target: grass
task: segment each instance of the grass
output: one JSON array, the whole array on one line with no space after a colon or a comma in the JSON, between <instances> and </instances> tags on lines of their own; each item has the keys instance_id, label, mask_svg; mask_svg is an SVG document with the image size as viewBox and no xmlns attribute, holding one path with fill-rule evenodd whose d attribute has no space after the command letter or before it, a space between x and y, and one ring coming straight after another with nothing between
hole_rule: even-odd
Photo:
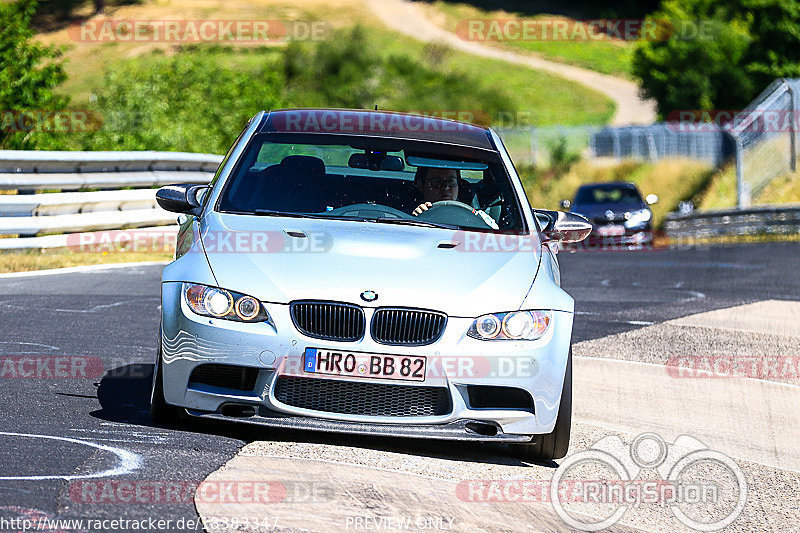
<instances>
[{"instance_id":1,"label":"grass","mask_svg":"<svg viewBox=\"0 0 800 533\"><path fill-rule=\"evenodd\" d=\"M766 185L758 197L756 203L763 204L777 204L800 203L800 173L792 173L776 178Z\"/></svg>"},{"instance_id":2,"label":"grass","mask_svg":"<svg viewBox=\"0 0 800 533\"><path fill-rule=\"evenodd\" d=\"M736 178L735 165L729 164L714 173L705 189L699 192L693 200L696 209L700 210L719 209L734 207L737 201Z\"/></svg>"},{"instance_id":3,"label":"grass","mask_svg":"<svg viewBox=\"0 0 800 533\"><path fill-rule=\"evenodd\" d=\"M199 20L322 21L330 22L333 28L348 27L363 17L363 7L360 0L297 0L289 3L284 0L228 0L224 2L209 2L205 0L150 0L133 5L107 8L104 16L96 17L92 20L102 21L103 17L114 20L154 20L163 21L186 20ZM59 88L61 93L72 97L73 105L85 106L94 92L96 85L106 71L115 67L118 62L137 58L156 50L168 55L177 53L179 47L175 43L161 42L84 42L77 39L66 27L55 31L40 34L39 38L44 42L66 47L66 71L69 79Z\"/></svg>"},{"instance_id":4,"label":"grass","mask_svg":"<svg viewBox=\"0 0 800 533\"><path fill-rule=\"evenodd\" d=\"M502 87L505 92L514 98L517 110L516 119L511 122L535 125L565 125L606 124L615 112L615 105L610 99L581 85L550 74L523 67L512 66L505 62L471 55L463 52L448 49L445 53L447 67L480 79L488 86ZM410 38L372 28L370 32L377 48L385 53L404 53L417 57L423 57L431 50L430 46Z\"/></svg>"},{"instance_id":5,"label":"grass","mask_svg":"<svg viewBox=\"0 0 800 533\"><path fill-rule=\"evenodd\" d=\"M173 256L172 252L95 252L89 253L77 252L64 249L43 249L41 250L33 250L0 252L0 273L20 272L89 265L130 262L159 261L171 261Z\"/></svg>"},{"instance_id":6,"label":"grass","mask_svg":"<svg viewBox=\"0 0 800 533\"><path fill-rule=\"evenodd\" d=\"M478 58L465 53L428 45L385 29L366 11L358 0L349 0L334 3L330 0L302 0L291 5L270 0L257 0L251 3L243 0L233 0L222 6L209 7L209 3L198 0L164 0L117 8L109 14L109 18L155 20L221 18L227 20L246 18L254 20L328 20L334 28L349 27L357 23L366 25L373 49L382 54L403 54L423 59L432 53L442 58L442 68L458 71L482 80L486 86L503 88L514 100L512 123L539 125L561 124L568 125L606 123L616 110L613 102L606 97L581 85L550 74L492 59ZM83 108L90 105L105 72L119 68L125 62L147 63L161 56L181 53L181 48L169 43L143 43L115 42L111 43L75 42L65 29L41 36L46 42L68 45L66 54L68 81L58 90L71 98L73 108ZM249 70L261 63L274 61L280 46L256 46L244 54L233 47L210 47L216 51L208 57L223 66L242 67ZM413 110L416 111L482 111L478 110ZM304 106L303 102L289 102L293 105Z\"/></svg>"},{"instance_id":7,"label":"grass","mask_svg":"<svg viewBox=\"0 0 800 533\"><path fill-rule=\"evenodd\" d=\"M654 226L657 230L662 226L667 213L676 210L679 202L692 199L707 185L714 172L706 165L692 160L670 159L652 163L627 161L605 166L596 166L585 160L580 161L563 170L551 169L542 170L529 166L521 165L518 169L529 200L532 206L553 209L560 209L560 200L572 198L577 188L584 183L614 181L630 181L636 183L644 197L649 194L658 194L659 202L651 207L654 219Z\"/></svg>"},{"instance_id":8,"label":"grass","mask_svg":"<svg viewBox=\"0 0 800 533\"><path fill-rule=\"evenodd\" d=\"M593 40L536 39L532 38L500 41L496 40L483 41L489 44L519 51L530 52L554 61L578 66L606 74L629 77L633 51L633 43L618 39ZM468 4L449 2L439 0L428 7L432 17L439 25L450 31L465 35L465 25L467 20L512 19L551 23L556 21L568 23L570 28L582 24L566 17L544 14L526 17L504 11L486 11ZM488 30L483 34L489 38ZM544 24L539 24L536 28L541 28Z\"/></svg>"},{"instance_id":9,"label":"grass","mask_svg":"<svg viewBox=\"0 0 800 533\"><path fill-rule=\"evenodd\" d=\"M736 173L734 164L729 164L714 173L705 189L699 192L693 200L697 209L703 210L732 208L736 206L737 198ZM800 203L800 173L789 173L778 176L765 185L759 194L751 200L751 204L756 205Z\"/></svg>"}]
</instances>

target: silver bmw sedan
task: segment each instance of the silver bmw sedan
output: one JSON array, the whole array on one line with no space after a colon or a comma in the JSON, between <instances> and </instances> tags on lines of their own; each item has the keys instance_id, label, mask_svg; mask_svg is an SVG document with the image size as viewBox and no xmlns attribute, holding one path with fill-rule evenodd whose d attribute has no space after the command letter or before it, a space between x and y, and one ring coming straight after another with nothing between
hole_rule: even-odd
<instances>
[{"instance_id":1,"label":"silver bmw sedan","mask_svg":"<svg viewBox=\"0 0 800 533\"><path fill-rule=\"evenodd\" d=\"M571 418L571 342L574 302L561 288L556 254L560 243L581 241L592 227L576 214L532 209L502 141L491 129L445 119L376 111L301 109L261 112L252 118L221 164L210 186L180 184L161 188L156 196L162 208L181 214L175 260L163 270L161 331L152 392L152 417L158 424L197 419L236 421L275 427L377 435L511 443L528 460L543 461L564 457L568 449Z\"/></svg>"}]
</instances>

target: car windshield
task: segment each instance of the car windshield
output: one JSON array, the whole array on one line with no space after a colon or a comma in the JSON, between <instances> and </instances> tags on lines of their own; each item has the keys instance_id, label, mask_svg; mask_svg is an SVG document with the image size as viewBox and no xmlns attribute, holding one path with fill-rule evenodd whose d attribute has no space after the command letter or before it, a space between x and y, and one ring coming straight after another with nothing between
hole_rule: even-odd
<instances>
[{"instance_id":1,"label":"car windshield","mask_svg":"<svg viewBox=\"0 0 800 533\"><path fill-rule=\"evenodd\" d=\"M224 187L217 209L226 213L342 219L487 231L518 231L524 229L518 203L511 182L497 153L427 142L327 136L322 139L305 136L278 136L263 134L252 140Z\"/></svg>"},{"instance_id":2,"label":"car windshield","mask_svg":"<svg viewBox=\"0 0 800 533\"><path fill-rule=\"evenodd\" d=\"M574 200L574 204L585 205L613 203L618 204L640 204L643 202L641 196L635 188L627 186L604 185L604 186L583 187L579 189Z\"/></svg>"}]
</instances>

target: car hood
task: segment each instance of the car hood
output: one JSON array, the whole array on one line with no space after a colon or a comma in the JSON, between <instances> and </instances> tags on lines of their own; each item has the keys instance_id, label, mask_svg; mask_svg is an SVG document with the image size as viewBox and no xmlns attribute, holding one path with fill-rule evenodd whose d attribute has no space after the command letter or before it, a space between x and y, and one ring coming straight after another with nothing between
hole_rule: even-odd
<instances>
[{"instance_id":1,"label":"car hood","mask_svg":"<svg viewBox=\"0 0 800 533\"><path fill-rule=\"evenodd\" d=\"M394 306L424 308L442 311L452 316L471 317L486 313L518 309L533 283L538 267L541 250L537 239L526 238L522 246L500 246L514 251L496 251L499 247L491 244L501 238L514 239L518 238L443 229L365 222L237 215L212 212L203 217L200 230L206 256L219 286L253 296L266 302L287 303L295 300L312 299L356 303L363 306ZM483 239L485 251L465 251L465 239L472 239L472 250L477 239ZM367 303L359 297L365 291L374 291L379 296L375 302ZM252 243L258 235L260 239L258 246ZM456 242L461 243L453 248L446 248ZM292 237L303 233L305 238ZM224 246L220 239L228 239Z\"/></svg>"}]
</instances>

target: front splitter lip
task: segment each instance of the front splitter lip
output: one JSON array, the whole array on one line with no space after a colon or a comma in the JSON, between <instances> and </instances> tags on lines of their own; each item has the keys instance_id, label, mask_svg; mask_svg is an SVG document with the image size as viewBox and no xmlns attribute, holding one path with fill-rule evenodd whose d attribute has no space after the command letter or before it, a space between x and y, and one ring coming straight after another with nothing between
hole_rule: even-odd
<instances>
[{"instance_id":1,"label":"front splitter lip","mask_svg":"<svg viewBox=\"0 0 800 533\"><path fill-rule=\"evenodd\" d=\"M531 435L504 434L499 425L478 420L460 420L444 424L429 424L411 425L353 422L323 419L310 417L289 416L261 407L256 415L244 417L229 416L214 412L205 412L186 409L187 415L192 418L203 420L243 423L277 428L375 436L407 438L429 438L443 440L475 441L484 442L529 443L532 439ZM492 435L477 432L473 428L487 428L494 425L496 433Z\"/></svg>"}]
</instances>

